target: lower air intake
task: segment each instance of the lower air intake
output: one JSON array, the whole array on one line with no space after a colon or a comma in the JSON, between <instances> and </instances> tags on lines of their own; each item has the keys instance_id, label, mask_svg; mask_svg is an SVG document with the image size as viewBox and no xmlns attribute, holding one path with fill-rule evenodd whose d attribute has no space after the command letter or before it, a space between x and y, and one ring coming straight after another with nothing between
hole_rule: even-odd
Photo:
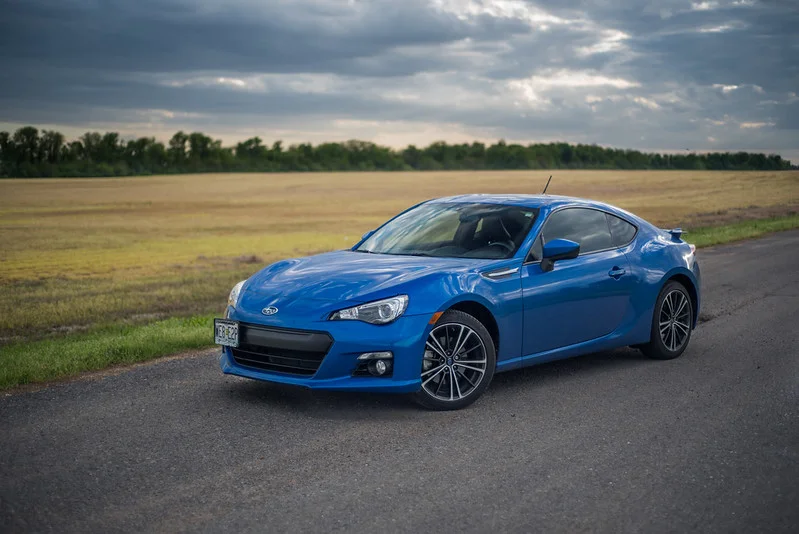
<instances>
[{"instance_id":1,"label":"lower air intake","mask_svg":"<svg viewBox=\"0 0 799 534\"><path fill-rule=\"evenodd\" d=\"M231 349L232 357L238 365L273 372L300 375L313 375L318 369L332 344L333 340L328 333L261 326L253 324L239 323L239 347Z\"/></svg>"}]
</instances>

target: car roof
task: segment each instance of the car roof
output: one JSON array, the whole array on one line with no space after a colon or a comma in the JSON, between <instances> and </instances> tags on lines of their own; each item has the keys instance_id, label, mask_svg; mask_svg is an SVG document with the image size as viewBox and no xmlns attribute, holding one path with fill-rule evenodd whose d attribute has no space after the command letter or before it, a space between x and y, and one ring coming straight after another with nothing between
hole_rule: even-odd
<instances>
[{"instance_id":1,"label":"car roof","mask_svg":"<svg viewBox=\"0 0 799 534\"><path fill-rule=\"evenodd\" d=\"M575 197L552 195L504 194L467 194L440 198L432 200L429 202L440 203L470 203L501 204L532 208L537 208L548 207L552 209L566 205L575 205L590 206L602 208L614 208L602 202Z\"/></svg>"}]
</instances>

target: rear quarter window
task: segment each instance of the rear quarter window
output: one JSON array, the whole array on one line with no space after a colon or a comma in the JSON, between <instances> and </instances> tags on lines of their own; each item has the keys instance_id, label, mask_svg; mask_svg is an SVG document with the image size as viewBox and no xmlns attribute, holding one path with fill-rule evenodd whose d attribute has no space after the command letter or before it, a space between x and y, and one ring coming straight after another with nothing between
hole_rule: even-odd
<instances>
[{"instance_id":1,"label":"rear quarter window","mask_svg":"<svg viewBox=\"0 0 799 534\"><path fill-rule=\"evenodd\" d=\"M613 241L613 246L618 247L624 246L630 243L634 237L638 229L633 225L622 219L613 215L606 213Z\"/></svg>"}]
</instances>

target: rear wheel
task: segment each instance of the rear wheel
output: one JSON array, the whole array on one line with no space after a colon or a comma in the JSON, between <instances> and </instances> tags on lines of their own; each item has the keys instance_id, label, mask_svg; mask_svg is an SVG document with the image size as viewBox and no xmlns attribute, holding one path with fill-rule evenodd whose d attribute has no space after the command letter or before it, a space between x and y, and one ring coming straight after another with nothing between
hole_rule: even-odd
<instances>
[{"instance_id":1,"label":"rear wheel","mask_svg":"<svg viewBox=\"0 0 799 534\"><path fill-rule=\"evenodd\" d=\"M421 371L422 386L420 391L414 394L414 399L424 407L434 410L452 410L462 408L472 403L485 391L492 380L496 364L496 353L492 339L485 326L473 316L457 310L451 310L444 313L427 337Z\"/></svg>"},{"instance_id":2,"label":"rear wheel","mask_svg":"<svg viewBox=\"0 0 799 534\"><path fill-rule=\"evenodd\" d=\"M681 355L687 347L691 336L694 314L690 296L684 286L678 282L671 281L664 286L658 297L654 311L650 342L640 347L643 353L654 359L672 359Z\"/></svg>"}]
</instances>

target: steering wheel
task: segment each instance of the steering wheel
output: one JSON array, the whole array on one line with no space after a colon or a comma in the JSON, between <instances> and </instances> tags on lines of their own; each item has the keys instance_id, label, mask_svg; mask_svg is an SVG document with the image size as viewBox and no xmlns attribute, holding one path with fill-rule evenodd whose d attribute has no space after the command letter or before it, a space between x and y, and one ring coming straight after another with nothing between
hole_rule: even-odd
<instances>
[{"instance_id":1,"label":"steering wheel","mask_svg":"<svg viewBox=\"0 0 799 534\"><path fill-rule=\"evenodd\" d=\"M504 248L509 254L513 252L515 247L514 248L514 244L510 241L505 242L501 241L496 241L488 244L489 247L496 246L498 246Z\"/></svg>"}]
</instances>

